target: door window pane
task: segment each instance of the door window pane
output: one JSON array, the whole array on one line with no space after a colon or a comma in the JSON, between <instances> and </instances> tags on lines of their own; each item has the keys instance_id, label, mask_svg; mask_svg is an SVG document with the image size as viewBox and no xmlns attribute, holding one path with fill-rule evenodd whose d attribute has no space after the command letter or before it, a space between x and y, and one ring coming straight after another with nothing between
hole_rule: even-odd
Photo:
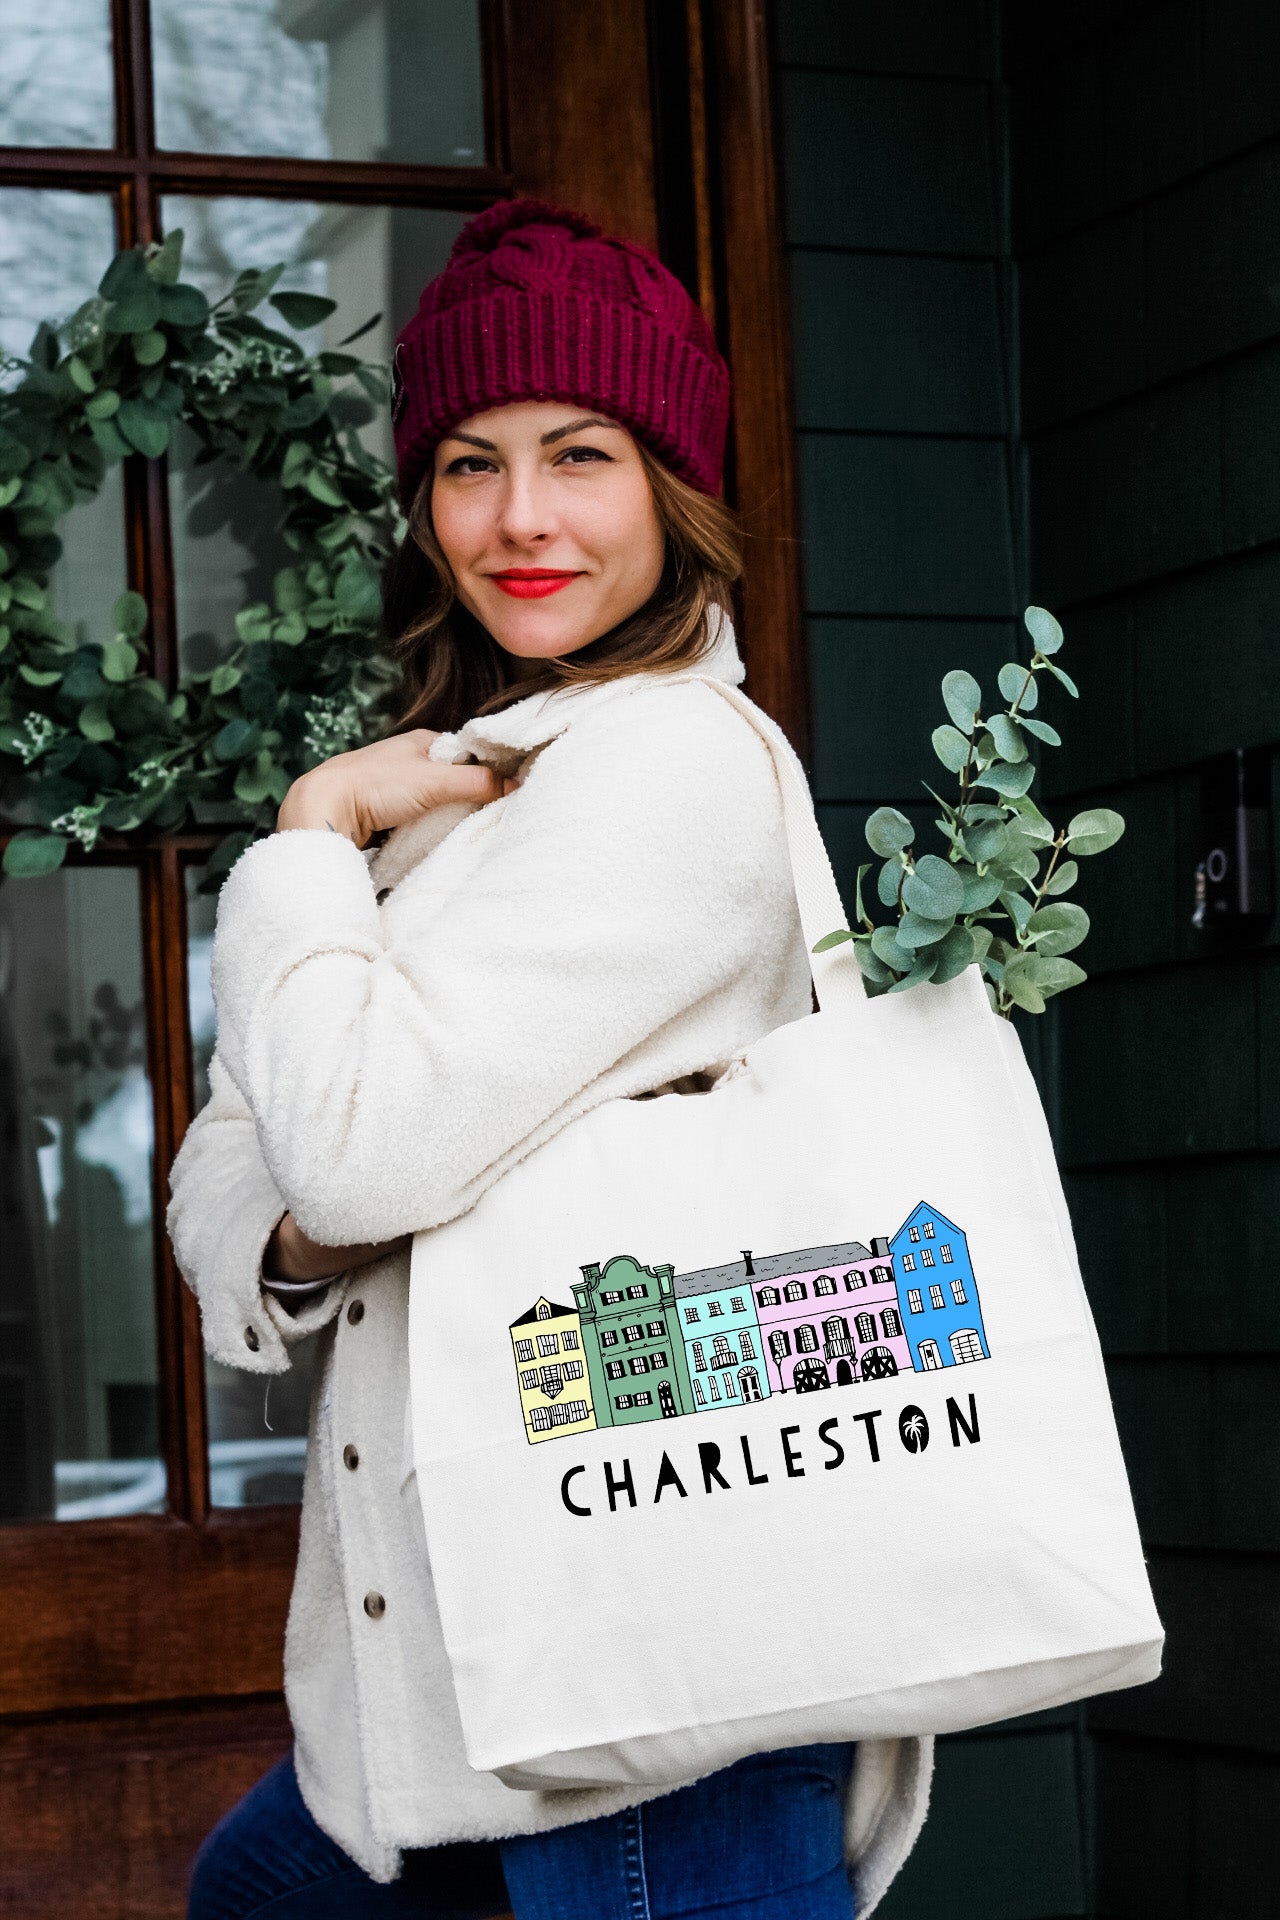
<instances>
[{"instance_id":1,"label":"door window pane","mask_svg":"<svg viewBox=\"0 0 1280 1920\"><path fill-rule=\"evenodd\" d=\"M301 1502L310 1401L315 1376L317 1339L310 1339L291 1349L292 1370L267 1382L263 1376L231 1368L206 1356L205 1372L208 1413L210 1493L212 1504L218 1508ZM202 869L194 866L187 869L188 961L189 1014L195 1078L195 1111L199 1111L209 1099L208 1067L215 1043L215 1017L210 974L217 896L197 891Z\"/></svg>"},{"instance_id":2,"label":"door window pane","mask_svg":"<svg viewBox=\"0 0 1280 1920\"><path fill-rule=\"evenodd\" d=\"M40 321L63 322L87 299L93 295L116 249L114 214L110 197L57 189L0 189L0 354L25 357ZM13 384L14 372L4 368L5 384Z\"/></svg>"},{"instance_id":3,"label":"door window pane","mask_svg":"<svg viewBox=\"0 0 1280 1920\"><path fill-rule=\"evenodd\" d=\"M152 0L157 140L161 149L229 154L462 166L482 165L485 157L482 72L478 0L199 0Z\"/></svg>"},{"instance_id":4,"label":"door window pane","mask_svg":"<svg viewBox=\"0 0 1280 1920\"><path fill-rule=\"evenodd\" d=\"M0 880L0 1325L0 1518L94 1518L163 1510L166 1476L160 1454L152 1226L152 1098L146 1059L138 875L132 868L68 867L38 880Z\"/></svg>"},{"instance_id":5,"label":"door window pane","mask_svg":"<svg viewBox=\"0 0 1280 1920\"><path fill-rule=\"evenodd\" d=\"M110 148L114 139L109 0L4 0L0 0L0 146Z\"/></svg>"},{"instance_id":6,"label":"door window pane","mask_svg":"<svg viewBox=\"0 0 1280 1920\"><path fill-rule=\"evenodd\" d=\"M451 211L340 206L225 197L172 196L162 206L166 232L181 227L185 235L183 277L218 299L241 269L288 262L280 286L327 295L338 307L324 324L299 337L310 351L337 344L379 311L383 318L351 349L368 361L389 363L395 334L414 311L423 285L442 268L466 215ZM234 615L254 601L270 597L273 574L292 559L279 537L280 491L221 462L194 468L195 440L180 435L170 462L170 501L182 671L205 671L228 652L235 639ZM366 446L389 464L393 457L389 412L384 407L361 433ZM284 326L277 315L266 312L269 323Z\"/></svg>"}]
</instances>

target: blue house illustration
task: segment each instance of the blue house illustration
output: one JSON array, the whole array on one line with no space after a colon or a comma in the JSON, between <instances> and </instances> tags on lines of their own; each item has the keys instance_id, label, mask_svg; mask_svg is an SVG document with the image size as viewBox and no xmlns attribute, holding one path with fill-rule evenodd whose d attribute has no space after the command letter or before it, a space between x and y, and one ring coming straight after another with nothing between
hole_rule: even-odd
<instances>
[{"instance_id":1,"label":"blue house illustration","mask_svg":"<svg viewBox=\"0 0 1280 1920\"><path fill-rule=\"evenodd\" d=\"M922 1200L890 1241L902 1321L917 1373L990 1358L979 1299L964 1232L932 1206Z\"/></svg>"},{"instance_id":2,"label":"blue house illustration","mask_svg":"<svg viewBox=\"0 0 1280 1920\"><path fill-rule=\"evenodd\" d=\"M756 1270L748 1252L743 1261L679 1275L674 1282L675 1307L684 1343L695 1411L706 1411L717 1405L742 1405L769 1398L771 1393L752 1281Z\"/></svg>"}]
</instances>

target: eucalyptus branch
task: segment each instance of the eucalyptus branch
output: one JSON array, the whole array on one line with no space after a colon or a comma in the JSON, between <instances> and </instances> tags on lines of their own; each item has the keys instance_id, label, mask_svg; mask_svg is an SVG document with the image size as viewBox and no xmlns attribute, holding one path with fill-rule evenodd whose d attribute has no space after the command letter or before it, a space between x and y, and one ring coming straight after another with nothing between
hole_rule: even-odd
<instances>
[{"instance_id":1,"label":"eucalyptus branch","mask_svg":"<svg viewBox=\"0 0 1280 1920\"><path fill-rule=\"evenodd\" d=\"M1063 898L1078 877L1077 858L1104 851L1120 838L1125 822L1109 808L1088 809L1056 831L1029 795L1037 772L1030 749L1061 745L1056 729L1034 716L1041 674L1077 698L1075 684L1054 658L1063 645L1062 629L1046 609L1030 606L1023 619L1035 645L1030 663L1006 662L997 679L1007 706L985 718L982 691L974 677L960 669L946 674L941 687L950 722L933 730L936 757L957 777L958 797L954 806L935 794L944 815L937 823L948 843L945 856L912 853L916 829L897 809L882 807L867 822L867 842L884 863L876 884L877 896L896 918L878 926L863 907L863 882L871 863L858 869L856 918L861 930L837 929L816 944L815 952L850 941L870 995L907 990L926 981L944 985L973 963L980 967L995 1011L1009 1018L1015 1006L1039 1014L1050 997L1084 981L1084 970L1065 956L1081 945L1089 930L1089 918L1082 907Z\"/></svg>"}]
</instances>

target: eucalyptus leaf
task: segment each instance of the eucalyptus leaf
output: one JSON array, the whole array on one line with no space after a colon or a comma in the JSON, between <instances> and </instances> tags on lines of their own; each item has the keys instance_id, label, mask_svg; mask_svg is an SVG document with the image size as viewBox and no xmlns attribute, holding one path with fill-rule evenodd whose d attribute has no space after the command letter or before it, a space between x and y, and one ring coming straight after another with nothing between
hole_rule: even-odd
<instances>
[{"instance_id":1,"label":"eucalyptus leaf","mask_svg":"<svg viewBox=\"0 0 1280 1920\"><path fill-rule=\"evenodd\" d=\"M896 937L899 945L913 951L936 943L952 930L954 923L953 918L928 919L913 911L908 911L899 922L896 932Z\"/></svg>"},{"instance_id":2,"label":"eucalyptus leaf","mask_svg":"<svg viewBox=\"0 0 1280 1920\"><path fill-rule=\"evenodd\" d=\"M885 988L892 984L895 975L875 955L870 939L860 936L855 943L856 958L862 974L877 987Z\"/></svg>"},{"instance_id":3,"label":"eucalyptus leaf","mask_svg":"<svg viewBox=\"0 0 1280 1920\"><path fill-rule=\"evenodd\" d=\"M1069 852L1077 856L1090 856L1107 850L1117 842L1124 832L1125 824L1123 817L1113 810L1105 808L1089 809L1077 815L1069 822L1067 845Z\"/></svg>"},{"instance_id":4,"label":"eucalyptus leaf","mask_svg":"<svg viewBox=\"0 0 1280 1920\"><path fill-rule=\"evenodd\" d=\"M1076 882L1079 870L1076 861L1068 859L1057 866L1045 886L1045 893L1054 896L1065 894Z\"/></svg>"},{"instance_id":5,"label":"eucalyptus leaf","mask_svg":"<svg viewBox=\"0 0 1280 1920\"><path fill-rule=\"evenodd\" d=\"M907 907L926 918L934 920L950 920L960 911L963 903L963 883L951 864L935 855L923 855L903 882L902 898Z\"/></svg>"},{"instance_id":6,"label":"eucalyptus leaf","mask_svg":"<svg viewBox=\"0 0 1280 1920\"><path fill-rule=\"evenodd\" d=\"M1024 610L1024 623L1040 653L1047 656L1058 652L1063 644L1063 632L1058 622L1047 609L1033 604Z\"/></svg>"},{"instance_id":7,"label":"eucalyptus leaf","mask_svg":"<svg viewBox=\"0 0 1280 1920\"><path fill-rule=\"evenodd\" d=\"M840 928L826 935L813 945L811 951L815 953L825 952L854 939L854 935L848 928Z\"/></svg>"},{"instance_id":8,"label":"eucalyptus leaf","mask_svg":"<svg viewBox=\"0 0 1280 1920\"><path fill-rule=\"evenodd\" d=\"M933 978L938 964L938 950L931 950L920 954L916 958L915 963L905 977L896 982L888 991L892 993L906 991L927 982Z\"/></svg>"},{"instance_id":9,"label":"eucalyptus leaf","mask_svg":"<svg viewBox=\"0 0 1280 1920\"><path fill-rule=\"evenodd\" d=\"M1020 710L1019 719L1022 728L1047 744L1056 747L1062 744L1061 737L1053 726L1041 720L1029 718Z\"/></svg>"},{"instance_id":10,"label":"eucalyptus leaf","mask_svg":"<svg viewBox=\"0 0 1280 1920\"><path fill-rule=\"evenodd\" d=\"M982 706L981 686L971 674L963 670L952 670L945 675L941 684L944 702L952 721L963 734L972 734L976 717Z\"/></svg>"},{"instance_id":11,"label":"eucalyptus leaf","mask_svg":"<svg viewBox=\"0 0 1280 1920\"><path fill-rule=\"evenodd\" d=\"M135 671L138 661L138 654L128 640L121 636L113 639L104 645L101 672L106 681L118 683L127 681Z\"/></svg>"},{"instance_id":12,"label":"eucalyptus leaf","mask_svg":"<svg viewBox=\"0 0 1280 1920\"><path fill-rule=\"evenodd\" d=\"M1000 984L1015 1004L1032 1013L1042 1013L1045 1008L1045 1001L1032 976L1033 961L1030 955L1016 954L1004 966Z\"/></svg>"},{"instance_id":13,"label":"eucalyptus leaf","mask_svg":"<svg viewBox=\"0 0 1280 1920\"><path fill-rule=\"evenodd\" d=\"M915 838L915 830L910 821L895 808L883 807L873 812L866 823L865 836L872 852L884 858L910 845Z\"/></svg>"},{"instance_id":14,"label":"eucalyptus leaf","mask_svg":"<svg viewBox=\"0 0 1280 1920\"><path fill-rule=\"evenodd\" d=\"M964 882L962 910L965 914L981 911L995 903L1003 886L1001 877L994 874L986 874Z\"/></svg>"},{"instance_id":15,"label":"eucalyptus leaf","mask_svg":"<svg viewBox=\"0 0 1280 1920\"><path fill-rule=\"evenodd\" d=\"M1005 761L1016 764L1028 760L1028 750L1020 732L1017 721L1005 713L996 713L986 722L986 726L999 754Z\"/></svg>"},{"instance_id":16,"label":"eucalyptus leaf","mask_svg":"<svg viewBox=\"0 0 1280 1920\"><path fill-rule=\"evenodd\" d=\"M878 873L876 886L877 896L881 903L888 907L897 907L899 898L899 889L905 870L900 861L895 858L886 861Z\"/></svg>"},{"instance_id":17,"label":"eucalyptus leaf","mask_svg":"<svg viewBox=\"0 0 1280 1920\"><path fill-rule=\"evenodd\" d=\"M306 477L305 484L307 491L320 503L334 507L340 507L346 504L342 494L330 477L318 467L313 467Z\"/></svg>"},{"instance_id":18,"label":"eucalyptus leaf","mask_svg":"<svg viewBox=\"0 0 1280 1920\"><path fill-rule=\"evenodd\" d=\"M3 872L12 877L38 877L52 872L62 864L68 847L68 841L65 836L28 827L13 835L7 843L3 858Z\"/></svg>"},{"instance_id":19,"label":"eucalyptus leaf","mask_svg":"<svg viewBox=\"0 0 1280 1920\"><path fill-rule=\"evenodd\" d=\"M1020 938L1025 934L1031 915L1031 905L1022 894L1006 888L999 897L1001 905L1005 907L1014 923Z\"/></svg>"},{"instance_id":20,"label":"eucalyptus leaf","mask_svg":"<svg viewBox=\"0 0 1280 1920\"><path fill-rule=\"evenodd\" d=\"M116 730L108 713L105 701L93 700L82 707L78 716L79 731L90 741L100 743L115 738Z\"/></svg>"},{"instance_id":21,"label":"eucalyptus leaf","mask_svg":"<svg viewBox=\"0 0 1280 1920\"><path fill-rule=\"evenodd\" d=\"M975 827L966 830L965 838L970 856L974 861L984 865L998 858L1008 845L1008 831L1002 819L982 821Z\"/></svg>"},{"instance_id":22,"label":"eucalyptus leaf","mask_svg":"<svg viewBox=\"0 0 1280 1920\"><path fill-rule=\"evenodd\" d=\"M1035 691L1034 679L1028 667L1015 662L1007 662L999 669L998 684L1002 697L1011 704L1016 700L1021 701L1020 696L1024 696L1024 691Z\"/></svg>"},{"instance_id":23,"label":"eucalyptus leaf","mask_svg":"<svg viewBox=\"0 0 1280 1920\"><path fill-rule=\"evenodd\" d=\"M1042 907L1032 914L1026 930L1029 937L1034 940L1037 953L1045 957L1054 957L1068 953L1081 944L1091 930L1088 913L1076 903L1062 902Z\"/></svg>"},{"instance_id":24,"label":"eucalyptus leaf","mask_svg":"<svg viewBox=\"0 0 1280 1920\"><path fill-rule=\"evenodd\" d=\"M941 942L937 951L937 963L932 978L934 984L939 985L958 976L975 958L975 946L973 934L969 928L957 925L952 928Z\"/></svg>"},{"instance_id":25,"label":"eucalyptus leaf","mask_svg":"<svg viewBox=\"0 0 1280 1920\"><path fill-rule=\"evenodd\" d=\"M973 960L979 964L984 963L993 944L992 930L989 926L973 924L967 927L973 944Z\"/></svg>"},{"instance_id":26,"label":"eucalyptus leaf","mask_svg":"<svg viewBox=\"0 0 1280 1920\"><path fill-rule=\"evenodd\" d=\"M110 388L103 388L89 397L85 404L85 414L91 421L104 421L113 417L121 405L119 392Z\"/></svg>"},{"instance_id":27,"label":"eucalyptus leaf","mask_svg":"<svg viewBox=\"0 0 1280 1920\"><path fill-rule=\"evenodd\" d=\"M282 292L272 294L270 303L289 326L303 332L319 325L335 311L337 303L329 298L304 292Z\"/></svg>"},{"instance_id":28,"label":"eucalyptus leaf","mask_svg":"<svg viewBox=\"0 0 1280 1920\"><path fill-rule=\"evenodd\" d=\"M168 449L170 431L168 417L152 400L130 399L123 402L116 417L119 429L125 440L139 452L151 458L157 457Z\"/></svg>"},{"instance_id":29,"label":"eucalyptus leaf","mask_svg":"<svg viewBox=\"0 0 1280 1920\"><path fill-rule=\"evenodd\" d=\"M970 754L970 740L954 726L944 725L935 729L932 735L932 745L937 758L952 772L960 772L967 764Z\"/></svg>"},{"instance_id":30,"label":"eucalyptus leaf","mask_svg":"<svg viewBox=\"0 0 1280 1920\"><path fill-rule=\"evenodd\" d=\"M140 365L153 366L163 360L167 352L168 344L164 333L153 330L135 337L133 345L134 357Z\"/></svg>"},{"instance_id":31,"label":"eucalyptus leaf","mask_svg":"<svg viewBox=\"0 0 1280 1920\"><path fill-rule=\"evenodd\" d=\"M914 963L914 951L900 945L895 936L894 930L888 927L878 927L871 936L871 947L876 956L885 965L900 973L908 972Z\"/></svg>"},{"instance_id":32,"label":"eucalyptus leaf","mask_svg":"<svg viewBox=\"0 0 1280 1920\"><path fill-rule=\"evenodd\" d=\"M1029 761L1016 766L1001 762L996 762L974 777L974 784L991 788L1007 797L1018 797L1027 792L1034 780L1036 769Z\"/></svg>"},{"instance_id":33,"label":"eucalyptus leaf","mask_svg":"<svg viewBox=\"0 0 1280 1920\"><path fill-rule=\"evenodd\" d=\"M1048 671L1062 684L1073 698L1079 698L1078 689L1073 679L1051 659L1045 663Z\"/></svg>"},{"instance_id":34,"label":"eucalyptus leaf","mask_svg":"<svg viewBox=\"0 0 1280 1920\"><path fill-rule=\"evenodd\" d=\"M863 898L863 884L866 876L870 869L871 863L862 863L857 870L855 889L855 917L860 924L867 919Z\"/></svg>"},{"instance_id":35,"label":"eucalyptus leaf","mask_svg":"<svg viewBox=\"0 0 1280 1920\"><path fill-rule=\"evenodd\" d=\"M204 327L209 319L209 305L206 297L200 289L190 285L179 284L170 286L162 286L159 290L159 311L161 321L182 328Z\"/></svg>"},{"instance_id":36,"label":"eucalyptus leaf","mask_svg":"<svg viewBox=\"0 0 1280 1920\"><path fill-rule=\"evenodd\" d=\"M112 621L116 629L128 639L136 639L145 633L148 623L148 609L146 600L141 593L131 590L119 595L112 608Z\"/></svg>"}]
</instances>

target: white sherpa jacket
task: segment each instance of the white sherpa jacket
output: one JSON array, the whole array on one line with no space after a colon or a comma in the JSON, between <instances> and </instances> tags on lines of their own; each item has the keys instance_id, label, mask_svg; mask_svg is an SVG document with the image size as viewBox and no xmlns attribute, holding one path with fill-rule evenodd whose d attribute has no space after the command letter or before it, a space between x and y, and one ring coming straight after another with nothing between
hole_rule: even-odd
<instances>
[{"instance_id":1,"label":"white sherpa jacket","mask_svg":"<svg viewBox=\"0 0 1280 1920\"><path fill-rule=\"evenodd\" d=\"M293 1317L260 1286L262 1249L286 1208L309 1236L329 1244L385 1240L453 1218L533 1146L594 1105L711 1074L762 1035L810 1010L810 978L789 870L775 770L762 740L696 673L740 683L743 666L727 620L700 669L528 697L433 743L433 758L486 761L519 781L503 800L435 809L365 852L330 830L279 831L243 852L219 895L212 971L218 1023L209 1102L192 1123L173 1165L167 1222L180 1268L200 1300L207 1347L220 1361L266 1375L288 1369L290 1344L322 1327L324 1350L307 1455L299 1559L286 1637L285 1676L302 1795L318 1823L377 1881L396 1877L401 1849L539 1831L617 1810L654 1790L516 1791L468 1767L434 1595L407 1435L408 1250L349 1272ZM871 1912L915 1840L927 1806L930 1741L862 1743L845 1822L860 1916ZM378 1618L363 1608L371 1591L386 1599Z\"/></svg>"}]
</instances>

